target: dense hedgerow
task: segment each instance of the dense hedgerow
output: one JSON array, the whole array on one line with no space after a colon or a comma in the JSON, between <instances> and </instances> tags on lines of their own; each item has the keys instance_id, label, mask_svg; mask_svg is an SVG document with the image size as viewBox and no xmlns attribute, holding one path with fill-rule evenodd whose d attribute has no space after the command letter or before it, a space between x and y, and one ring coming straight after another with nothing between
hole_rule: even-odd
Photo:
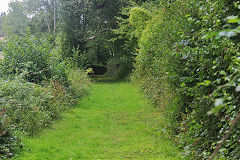
<instances>
[{"instance_id":1,"label":"dense hedgerow","mask_svg":"<svg viewBox=\"0 0 240 160\"><path fill-rule=\"evenodd\" d=\"M28 34L23 37L16 36L8 37L2 45L4 57L4 59L0 61L0 112L0 140L1 144L0 149L0 158L8 158L13 156L21 147L21 142L20 137L25 136L31 136L36 134L51 123L55 119L59 117L60 112L72 107L77 101L77 99L86 93L90 82L86 73L78 69L73 69L65 62L60 59L53 51L53 46L50 38L38 38L35 36Z\"/></svg>"},{"instance_id":2,"label":"dense hedgerow","mask_svg":"<svg viewBox=\"0 0 240 160\"><path fill-rule=\"evenodd\" d=\"M214 152L219 152L218 158L233 159L240 159L240 153L239 136L240 128L239 123L236 123L239 116L239 94L238 90L239 86L239 50L238 37L214 39L216 38L203 39L207 37L213 37L217 31L232 28L236 28L236 24L226 23L226 17L234 15L238 15L238 4L228 0L220 1L204 1L188 0L186 1L174 1L170 3L166 1L159 1L158 5L149 2L142 4L141 8L134 6L128 13L129 19L124 21L120 26L119 33L122 37L128 38L127 45L131 41L136 40L131 44L138 43L137 47L132 45L132 50L137 52L135 67L135 71L132 77L133 81L138 84L150 99L158 106L165 109L166 113L172 120L170 126L175 132L178 143L184 148L183 158L198 159L208 159ZM224 36L232 37L233 33L226 30L223 32L218 32L217 37ZM228 137L220 147L223 137ZM139 29L135 26L141 23ZM130 19L134 16L134 21ZM233 19L232 23L238 19ZM151 9L147 6L153 6ZM128 39L129 35L133 36Z\"/></svg>"}]
</instances>

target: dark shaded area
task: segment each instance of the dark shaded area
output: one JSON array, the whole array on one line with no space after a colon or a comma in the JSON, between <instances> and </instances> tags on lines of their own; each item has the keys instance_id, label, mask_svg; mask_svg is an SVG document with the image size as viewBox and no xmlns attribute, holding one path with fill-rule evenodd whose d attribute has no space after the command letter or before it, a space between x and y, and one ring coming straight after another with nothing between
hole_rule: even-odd
<instances>
[{"instance_id":1,"label":"dark shaded area","mask_svg":"<svg viewBox=\"0 0 240 160\"><path fill-rule=\"evenodd\" d=\"M93 80L95 82L105 82L112 83L119 82L119 80L113 77L105 76L107 75L90 75L90 76Z\"/></svg>"},{"instance_id":2,"label":"dark shaded area","mask_svg":"<svg viewBox=\"0 0 240 160\"><path fill-rule=\"evenodd\" d=\"M10 158L14 156L14 152L17 151L22 148L21 141L21 140L17 138L18 137L12 135L12 134L5 130L2 130L1 125L3 124L0 124L0 145L1 143L0 148L0 159L5 159Z\"/></svg>"},{"instance_id":3,"label":"dark shaded area","mask_svg":"<svg viewBox=\"0 0 240 160\"><path fill-rule=\"evenodd\" d=\"M88 65L88 68L92 68L94 73L90 74L93 75L102 75L106 73L107 71L107 67L103 66L94 65L90 65L89 67Z\"/></svg>"}]
</instances>

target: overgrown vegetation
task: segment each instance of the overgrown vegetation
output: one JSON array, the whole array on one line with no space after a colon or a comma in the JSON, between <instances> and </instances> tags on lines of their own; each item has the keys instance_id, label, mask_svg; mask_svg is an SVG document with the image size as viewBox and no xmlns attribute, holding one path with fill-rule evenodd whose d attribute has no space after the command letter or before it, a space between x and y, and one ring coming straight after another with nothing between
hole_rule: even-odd
<instances>
[{"instance_id":1,"label":"overgrown vegetation","mask_svg":"<svg viewBox=\"0 0 240 160\"><path fill-rule=\"evenodd\" d=\"M1 107L0 140L3 144L0 149L2 157L11 157L19 147L20 142L15 135L33 135L51 122L53 118L57 118L60 112L70 106L86 91L89 81L86 75L82 70L91 67L110 76L121 79L125 78L134 70L131 77L132 81L139 86L146 95L154 104L162 109L172 122L169 126L174 132L176 141L184 150L183 159L240 159L240 151L239 138L240 130L239 121L240 117L239 108L240 75L239 28L239 13L240 5L239 1L223 0L186 0L182 1L164 0L83 0L79 1L73 0L31 0L19 1L11 1L9 12L0 14L0 35L5 37L0 49L4 51L0 61L0 103Z\"/></svg>"},{"instance_id":2,"label":"overgrown vegetation","mask_svg":"<svg viewBox=\"0 0 240 160\"><path fill-rule=\"evenodd\" d=\"M80 0L82 1L71 0L67 1L63 0L23 0L25 1L16 0L9 3L9 7L8 14L2 13L0 17L0 22L1 36L10 35L8 34L23 35L29 30L30 30L32 34L38 35L45 34L52 35L53 39L57 38L53 43L57 45L59 55L65 59L72 59L77 67L83 68L87 68L91 66L103 66L108 68L108 74L114 77L121 78L129 74L133 67L131 62L129 63L131 59L131 55L122 48L123 40L112 41L108 41L117 37L111 30L117 28L116 16L120 16L119 10L128 4L128 0L114 0L110 1L102 0ZM124 74L122 73L126 67L129 71ZM122 66L115 65L115 62Z\"/></svg>"},{"instance_id":3,"label":"overgrown vegetation","mask_svg":"<svg viewBox=\"0 0 240 160\"><path fill-rule=\"evenodd\" d=\"M0 84L0 115L0 127L1 146L0 148L1 158L7 158L12 157L17 150L21 147L21 142L20 137L28 135L34 135L50 124L55 119L59 117L60 112L72 107L75 102L77 102L77 99L86 93L89 83L89 79L87 78L87 74L79 69L74 69L65 62L57 57L53 51L53 46L48 38L38 38L33 35L28 34L24 36L17 36L15 35L7 38L2 45L4 55L4 59L0 61L0 73L1 77Z\"/></svg>"},{"instance_id":4,"label":"overgrown vegetation","mask_svg":"<svg viewBox=\"0 0 240 160\"><path fill-rule=\"evenodd\" d=\"M133 81L139 85L146 94L147 97L153 100L154 104L163 108L172 120L171 128L175 131L177 141L184 149L183 157L193 159L204 159L213 158L218 154L218 158L235 159L240 159L239 153L240 148L238 136L239 134L239 73L239 52L238 37L228 38L218 38L222 36L232 37L238 33L238 29L233 30L222 30L226 29L236 28L237 19L230 21L227 25L226 17L233 15L238 15L238 2L235 3L227 0L221 1L201 1L189 0L187 1L158 1L135 4L124 12L128 19L121 19L120 28L116 31L120 34L120 38L124 37L128 40L124 43L136 53L136 57L135 70L132 77ZM218 40L212 36L217 35ZM204 39L208 37L213 37L209 39Z\"/></svg>"}]
</instances>

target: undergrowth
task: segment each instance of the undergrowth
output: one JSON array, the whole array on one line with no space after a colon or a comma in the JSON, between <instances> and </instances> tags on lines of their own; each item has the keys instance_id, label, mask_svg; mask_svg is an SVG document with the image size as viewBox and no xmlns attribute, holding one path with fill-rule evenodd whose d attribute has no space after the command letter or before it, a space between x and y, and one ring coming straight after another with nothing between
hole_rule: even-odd
<instances>
[{"instance_id":1,"label":"undergrowth","mask_svg":"<svg viewBox=\"0 0 240 160\"><path fill-rule=\"evenodd\" d=\"M79 69L74 69L66 62L53 53L53 47L51 43L51 39L45 37L39 38L30 34L28 34L23 37L17 36L8 37L2 44L4 59L0 61L0 139L1 143L0 150L0 159L10 158L20 150L23 145L20 137L32 136L37 134L52 123L54 119L59 118L60 113L65 110L73 107L76 102L78 102L78 98L86 94L90 83L87 73Z\"/></svg>"},{"instance_id":2,"label":"undergrowth","mask_svg":"<svg viewBox=\"0 0 240 160\"><path fill-rule=\"evenodd\" d=\"M166 113L172 120L171 128L175 131L176 140L184 149L183 158L198 159L213 159L214 157L226 159L240 159L240 147L238 138L239 132L239 70L239 26L237 29L238 18L231 15L239 15L239 2L235 2L227 0L219 1L199 1L195 0L179 1L162 1L158 0L153 2L144 2L132 3L132 6L125 8L122 13L127 19L119 18L120 22L119 29L115 32L120 35L120 39L126 38L125 45L132 49L136 57L135 70L132 76L132 80L139 85L147 97L153 101L156 106L164 107Z\"/></svg>"}]
</instances>

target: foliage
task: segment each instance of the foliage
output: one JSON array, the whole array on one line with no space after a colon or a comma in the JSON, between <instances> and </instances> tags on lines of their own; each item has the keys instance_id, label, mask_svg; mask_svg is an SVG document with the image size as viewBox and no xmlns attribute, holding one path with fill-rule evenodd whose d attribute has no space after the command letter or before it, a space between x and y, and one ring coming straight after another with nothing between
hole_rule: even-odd
<instances>
[{"instance_id":1,"label":"foliage","mask_svg":"<svg viewBox=\"0 0 240 160\"><path fill-rule=\"evenodd\" d=\"M0 30L8 35L24 35L30 31L31 33L39 36L43 33L47 33L52 34L58 48L59 53L63 59L72 59L77 66L86 68L92 65L98 65L107 66L107 62L112 58L114 59L127 56L127 52L120 47L124 43L120 38L117 42L109 41L109 40L117 37L111 30L117 28L117 16L120 16L119 12L124 5L125 7L128 2L127 0L114 0L110 1L102 0L95 0L91 1L87 0L78 1L72 0L67 1L61 0L25 0L23 1L18 0L10 2L9 13L1 18L3 28ZM121 63L123 66L125 63ZM128 67L127 65L122 67Z\"/></svg>"},{"instance_id":2,"label":"foliage","mask_svg":"<svg viewBox=\"0 0 240 160\"><path fill-rule=\"evenodd\" d=\"M39 38L35 36L28 34L23 37L14 35L6 39L2 47L4 55L4 58L1 64L1 75L3 76L10 77L25 72L27 73L25 77L26 80L32 82L38 83L43 81L44 80L51 78L50 69L51 71L51 66L49 65L50 53L52 46L49 39L42 37L44 38Z\"/></svg>"},{"instance_id":3,"label":"foliage","mask_svg":"<svg viewBox=\"0 0 240 160\"><path fill-rule=\"evenodd\" d=\"M0 150L0 158L2 159L6 159L12 157L14 154L14 152L19 151L21 147L21 143L19 139L10 132L5 130L5 129L2 124L2 120L3 116L0 116L0 145L1 143Z\"/></svg>"},{"instance_id":4,"label":"foliage","mask_svg":"<svg viewBox=\"0 0 240 160\"><path fill-rule=\"evenodd\" d=\"M1 80L0 95L1 103L0 101L1 124L1 158L8 158L12 157L19 148L20 141L19 138L20 132L32 134L37 132L47 124L52 119L50 109L50 105L49 101L50 101L52 97L49 91L37 85L30 83L22 82L18 80L12 81L7 81ZM18 130L18 134L14 133ZM57 109L57 107L54 108ZM18 135L18 137L15 136Z\"/></svg>"},{"instance_id":5,"label":"foliage","mask_svg":"<svg viewBox=\"0 0 240 160\"><path fill-rule=\"evenodd\" d=\"M14 0L9 3L9 7L7 15L6 13L1 19L1 26L0 31L8 35L21 35L25 33L27 33L27 28L29 27L31 31L31 33L39 34L44 33L54 33L55 35L56 30L56 26L59 19L58 17L57 10L58 1L56 0L26 0L22 1L18 0Z\"/></svg>"},{"instance_id":6,"label":"foliage","mask_svg":"<svg viewBox=\"0 0 240 160\"><path fill-rule=\"evenodd\" d=\"M20 78L16 78L15 80L1 80L0 95L1 100L0 105L1 120L1 133L6 132L7 137L4 138L5 134L0 136L4 142L5 148L1 148L8 151L8 153L1 151L1 156L11 156L15 153L17 148L16 145L20 143L18 139L15 140L14 137L16 134L19 138L20 135L34 135L50 124L54 119L59 117L60 112L65 110L71 107L73 103L75 103L78 98L85 94L89 85L89 81L85 73L79 70L72 70L68 72L69 87L67 88L61 83L57 79L53 79L48 85L44 86L24 81Z\"/></svg>"},{"instance_id":7,"label":"foliage","mask_svg":"<svg viewBox=\"0 0 240 160\"><path fill-rule=\"evenodd\" d=\"M5 15L2 19L2 32L6 33L7 34L14 34L12 33L19 35L26 32L27 31L28 23L29 25L29 20L26 14L26 11L23 3L19 1L13 1L9 3L10 10L9 8L9 13Z\"/></svg>"},{"instance_id":8,"label":"foliage","mask_svg":"<svg viewBox=\"0 0 240 160\"><path fill-rule=\"evenodd\" d=\"M5 33L3 30L3 22L6 15L6 14L7 13L3 12L1 13L0 14L0 37L2 37L6 34Z\"/></svg>"},{"instance_id":9,"label":"foliage","mask_svg":"<svg viewBox=\"0 0 240 160\"><path fill-rule=\"evenodd\" d=\"M150 2L142 4L141 12L147 13L148 12L152 15L150 20L144 21L140 21L142 14L132 20L124 20L120 25L119 33L129 39L126 44L134 39L129 38L132 33L138 33L134 41L139 45L132 47L132 51L138 51L135 66L135 71L132 78L139 85L146 94L148 98L152 99L155 104L162 107L172 119L172 123L171 127L175 130L178 143L185 147L184 158L207 159L222 140L232 127L233 121L239 113L239 97L238 92L239 61L238 63L239 52L238 37L219 39L211 38L207 40L202 39L202 37L210 37L214 35L231 36L233 32L238 32L237 26L232 22L239 22L236 18L231 18L228 25L225 25L224 18L231 15L235 15L239 12L234 6L232 2L227 0L214 2L212 1L201 1L189 0L185 2L177 1L169 3L166 1L159 1L158 5L154 2L155 8L148 8L154 4ZM219 158L239 159L239 147L237 138L239 133L239 124L233 129L231 129L230 135L220 150ZM129 14L135 17L138 12L135 5ZM133 27L138 25L143 22L147 22L141 28ZM212 113L216 115L209 115Z\"/></svg>"},{"instance_id":10,"label":"foliage","mask_svg":"<svg viewBox=\"0 0 240 160\"><path fill-rule=\"evenodd\" d=\"M90 83L86 73L80 70L71 69L69 64L65 61L61 60L57 53L57 49L53 50L53 46L51 42L51 38L43 37L38 38L32 34L28 34L23 37L14 35L6 39L2 44L4 59L0 61L1 74L0 91L0 96L1 132L0 137L3 144L0 152L2 157L12 157L19 148L19 136L24 135L35 135L45 127L50 124L54 119L59 117L60 112L65 110L77 102L77 99L87 92L87 89Z\"/></svg>"},{"instance_id":11,"label":"foliage","mask_svg":"<svg viewBox=\"0 0 240 160\"><path fill-rule=\"evenodd\" d=\"M238 67L234 60L239 54L238 46L235 40L224 39L215 41L213 40L204 41L196 37L201 37L210 30L217 30L230 27L232 26L224 26L224 22L222 22L218 19L223 19L235 11L233 4L229 5L228 1L223 1L218 4L210 3L208 5L200 4L207 9L212 8L212 10L208 11L208 15L201 12L204 12L200 10L199 17L187 17L191 27L196 28L195 32L190 34L186 32L182 34L183 39L188 41L188 44L181 44L177 46L183 48L180 54L186 55L185 62L188 62L186 66L190 72L182 75L184 76L193 78L191 82L181 81L182 87L182 92L187 92L193 99L188 103L193 103L187 107L191 109L187 118L188 126L190 133L188 136L195 139L195 140L190 143L189 147L195 150L195 156L201 158L205 158L209 157L211 153L221 141L222 139L229 130L233 119L235 119L239 111L237 107L239 99L239 97L235 91L234 85L225 85L225 87L220 87L224 84L228 82L232 83L234 80L232 74L238 74L235 69ZM239 141L233 136L239 134L239 128L236 127L224 145L220 150L220 157L227 157L231 159L239 159L239 147L235 144ZM224 109L217 103L221 103L218 98L223 96L228 98L225 100L228 101L227 107ZM209 115L208 117L207 113L213 113L218 116ZM183 138L187 136L182 134ZM227 14L224 10L228 10ZM200 24L202 28L198 28Z\"/></svg>"},{"instance_id":12,"label":"foliage","mask_svg":"<svg viewBox=\"0 0 240 160\"><path fill-rule=\"evenodd\" d=\"M126 51L125 51L120 47L123 43L120 39L116 42L110 41L109 40L117 37L113 34L111 30L116 28L117 24L117 20L116 16L120 16L119 12L122 7L126 5L127 0L114 0L110 1L102 0L87 1L89 0L77 1L72 0L70 1L60 1L60 11L61 31L58 36L58 43L60 44L62 57L65 58L72 58L76 62L79 67L87 67L92 65L96 65L107 66L107 62L111 59L119 58L126 55Z\"/></svg>"},{"instance_id":13,"label":"foliage","mask_svg":"<svg viewBox=\"0 0 240 160\"><path fill-rule=\"evenodd\" d=\"M0 69L1 67L0 75L3 77L12 79L17 75L23 74L23 78L27 81L35 83L44 83L44 81L48 81L50 79L58 79L58 81L67 86L67 71L70 67L67 62L62 60L53 50L53 46L51 42L51 37L44 36L40 38L29 33L24 36L19 36L13 35L7 38L2 45L4 57L0 64L1 64Z\"/></svg>"},{"instance_id":14,"label":"foliage","mask_svg":"<svg viewBox=\"0 0 240 160\"><path fill-rule=\"evenodd\" d=\"M133 26L131 26L134 30L136 35L134 36L139 37L141 36L141 33L145 28L148 21L149 20L151 19L151 16L148 12L148 11L142 8L135 7L135 8L130 9L129 12L130 16L129 17L129 23Z\"/></svg>"},{"instance_id":15,"label":"foliage","mask_svg":"<svg viewBox=\"0 0 240 160\"><path fill-rule=\"evenodd\" d=\"M53 114L49 112L50 107L49 102L53 98L49 90L38 85L33 84L28 82L21 82L22 81L18 80L13 81L1 81L1 108L2 112L5 116L2 121L4 125L11 129L16 129L23 132L27 132L31 134L38 132L43 126L51 121L51 114Z\"/></svg>"},{"instance_id":16,"label":"foliage","mask_svg":"<svg viewBox=\"0 0 240 160\"><path fill-rule=\"evenodd\" d=\"M76 68L74 69L70 69L67 74L68 74L69 88L68 88L70 93L71 93L74 98L79 98L83 96L86 92L90 84L90 81L87 75L93 71L90 69L84 72L81 70Z\"/></svg>"}]
</instances>

